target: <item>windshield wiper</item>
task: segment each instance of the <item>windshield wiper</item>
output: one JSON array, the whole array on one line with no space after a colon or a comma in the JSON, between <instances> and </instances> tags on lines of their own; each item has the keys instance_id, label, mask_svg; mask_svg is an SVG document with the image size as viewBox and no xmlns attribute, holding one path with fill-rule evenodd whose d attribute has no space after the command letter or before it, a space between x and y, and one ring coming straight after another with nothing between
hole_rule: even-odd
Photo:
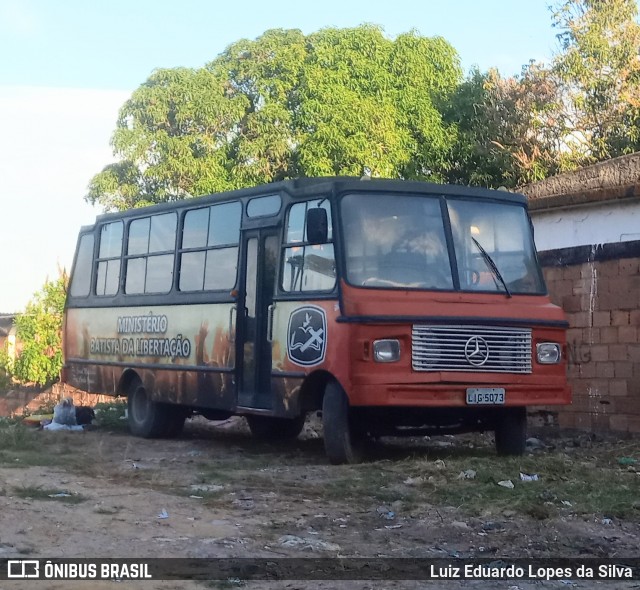
<instances>
[{"instance_id":1,"label":"windshield wiper","mask_svg":"<svg viewBox=\"0 0 640 590\"><path fill-rule=\"evenodd\" d=\"M512 295L508 287L497 266L491 257L474 237L471 238L479 250L485 261L495 276L500 282L504 288L507 297L511 298Z\"/></svg>"}]
</instances>

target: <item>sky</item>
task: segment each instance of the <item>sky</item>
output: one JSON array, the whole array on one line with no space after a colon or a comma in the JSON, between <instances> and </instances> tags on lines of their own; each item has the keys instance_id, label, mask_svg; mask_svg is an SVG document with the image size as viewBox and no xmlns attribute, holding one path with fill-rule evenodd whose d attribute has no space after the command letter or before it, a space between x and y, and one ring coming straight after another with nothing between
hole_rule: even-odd
<instances>
[{"instance_id":1,"label":"sky","mask_svg":"<svg viewBox=\"0 0 640 590\"><path fill-rule=\"evenodd\" d=\"M254 39L270 28L296 28L307 34L325 27L352 27L366 22L382 26L388 38L413 29L426 36L442 36L457 49L465 72L476 64L482 71L496 66L504 76L517 74L530 59L548 61L558 48L547 0L325 0L319 3L288 0L245 0L241 2L201 0L0 0L0 314L21 311L47 278L56 278L59 266L70 270L79 227L91 223L101 211L83 201L91 176L115 160L109 143L120 108L130 95L156 68L204 66L232 43L242 38Z\"/></svg>"}]
</instances>

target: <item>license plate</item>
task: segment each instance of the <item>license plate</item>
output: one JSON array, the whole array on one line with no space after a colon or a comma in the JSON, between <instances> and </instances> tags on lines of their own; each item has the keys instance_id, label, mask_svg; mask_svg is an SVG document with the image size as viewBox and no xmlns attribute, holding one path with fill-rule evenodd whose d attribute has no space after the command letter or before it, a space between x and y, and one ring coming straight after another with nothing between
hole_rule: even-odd
<instances>
[{"instance_id":1,"label":"license plate","mask_svg":"<svg viewBox=\"0 0 640 590\"><path fill-rule=\"evenodd\" d=\"M466 391L466 402L470 405L478 405L489 404L500 405L505 403L505 388L468 388Z\"/></svg>"}]
</instances>

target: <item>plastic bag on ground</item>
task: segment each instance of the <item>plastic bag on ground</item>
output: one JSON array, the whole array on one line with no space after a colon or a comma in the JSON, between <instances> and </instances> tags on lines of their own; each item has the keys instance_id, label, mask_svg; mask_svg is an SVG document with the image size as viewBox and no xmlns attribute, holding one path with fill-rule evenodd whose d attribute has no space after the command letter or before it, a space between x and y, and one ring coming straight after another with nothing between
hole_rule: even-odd
<instances>
[{"instance_id":1,"label":"plastic bag on ground","mask_svg":"<svg viewBox=\"0 0 640 590\"><path fill-rule=\"evenodd\" d=\"M72 426L77 425L76 418L76 412L71 398L63 398L54 408L53 422L61 425Z\"/></svg>"},{"instance_id":2,"label":"plastic bag on ground","mask_svg":"<svg viewBox=\"0 0 640 590\"><path fill-rule=\"evenodd\" d=\"M56 431L84 431L83 426L77 425L71 425L61 424L54 422L49 423L43 426L43 430Z\"/></svg>"}]
</instances>

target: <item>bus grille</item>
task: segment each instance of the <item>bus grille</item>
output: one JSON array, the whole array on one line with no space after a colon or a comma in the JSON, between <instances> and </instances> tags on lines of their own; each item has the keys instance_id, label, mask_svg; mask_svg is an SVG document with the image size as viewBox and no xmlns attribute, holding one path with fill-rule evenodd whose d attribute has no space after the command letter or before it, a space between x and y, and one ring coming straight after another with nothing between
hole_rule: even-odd
<instances>
[{"instance_id":1,"label":"bus grille","mask_svg":"<svg viewBox=\"0 0 640 590\"><path fill-rule=\"evenodd\" d=\"M414 325L412 332L412 366L415 371L495 372L500 373L531 373L531 329L479 326L438 326Z\"/></svg>"}]
</instances>

